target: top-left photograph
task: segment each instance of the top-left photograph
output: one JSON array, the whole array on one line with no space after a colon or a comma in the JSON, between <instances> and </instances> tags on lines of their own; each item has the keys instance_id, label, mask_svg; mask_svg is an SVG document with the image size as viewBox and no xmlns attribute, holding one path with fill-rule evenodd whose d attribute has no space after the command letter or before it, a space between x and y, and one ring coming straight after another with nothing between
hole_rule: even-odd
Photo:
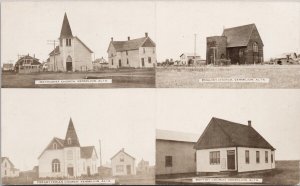
<instances>
[{"instance_id":1,"label":"top-left photograph","mask_svg":"<svg viewBox=\"0 0 300 186\"><path fill-rule=\"evenodd\" d=\"M2 88L155 88L155 68L157 61L156 55L155 8L155 2L123 2L91 1L87 2L75 1L34 1L14 2L3 1L1 5L1 50Z\"/></svg>"}]
</instances>

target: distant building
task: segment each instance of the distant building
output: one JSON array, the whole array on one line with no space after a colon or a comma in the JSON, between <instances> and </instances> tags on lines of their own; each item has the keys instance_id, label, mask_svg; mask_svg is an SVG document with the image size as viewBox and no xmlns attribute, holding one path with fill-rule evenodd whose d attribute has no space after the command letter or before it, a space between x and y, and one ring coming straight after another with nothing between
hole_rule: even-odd
<instances>
[{"instance_id":1,"label":"distant building","mask_svg":"<svg viewBox=\"0 0 300 186\"><path fill-rule=\"evenodd\" d=\"M135 162L135 158L125 152L123 147L117 154L116 154L111 158L111 162L112 172L113 176L118 176L131 175L135 175L136 173Z\"/></svg>"},{"instance_id":2,"label":"distant building","mask_svg":"<svg viewBox=\"0 0 300 186\"><path fill-rule=\"evenodd\" d=\"M230 60L230 64L255 64L264 62L263 53L263 48L264 44L254 23L249 25L245 25L231 28L224 29L222 36L217 36L207 37L207 47L206 56L207 64L222 65L222 63L226 63L226 60Z\"/></svg>"},{"instance_id":3,"label":"distant building","mask_svg":"<svg viewBox=\"0 0 300 186\"><path fill-rule=\"evenodd\" d=\"M248 125L244 125L216 118L213 117L197 142L194 147L197 151L197 172L236 172L244 172L262 170L275 169L275 148L268 143L252 126L250 121L248 121Z\"/></svg>"},{"instance_id":4,"label":"distant building","mask_svg":"<svg viewBox=\"0 0 300 186\"><path fill-rule=\"evenodd\" d=\"M104 68L108 68L109 66L108 62L102 57L100 58L99 58L93 61L93 70L96 71Z\"/></svg>"},{"instance_id":5,"label":"distant building","mask_svg":"<svg viewBox=\"0 0 300 186\"><path fill-rule=\"evenodd\" d=\"M87 71L92 70L93 66L92 65L92 55L93 51L84 44L77 36L73 36L69 22L66 14L65 13L63 22L59 39L59 45L54 50L50 52L49 57L50 58L49 65L49 71Z\"/></svg>"},{"instance_id":6,"label":"distant building","mask_svg":"<svg viewBox=\"0 0 300 186\"><path fill-rule=\"evenodd\" d=\"M1 157L1 176L2 178L9 177L19 177L19 169L16 169L14 165L9 159L8 157Z\"/></svg>"},{"instance_id":7,"label":"distant building","mask_svg":"<svg viewBox=\"0 0 300 186\"><path fill-rule=\"evenodd\" d=\"M14 69L14 65L11 63L3 63L2 70L3 71L13 71Z\"/></svg>"},{"instance_id":8,"label":"distant building","mask_svg":"<svg viewBox=\"0 0 300 186\"><path fill-rule=\"evenodd\" d=\"M150 171L149 161L146 161L142 159L138 164L137 169L137 173L140 174L148 174Z\"/></svg>"},{"instance_id":9,"label":"distant building","mask_svg":"<svg viewBox=\"0 0 300 186\"><path fill-rule=\"evenodd\" d=\"M289 52L291 53L284 53L276 57L273 61L275 64L281 65L294 64L300 64L300 56L296 55L298 54L294 52Z\"/></svg>"},{"instance_id":10,"label":"distant building","mask_svg":"<svg viewBox=\"0 0 300 186\"><path fill-rule=\"evenodd\" d=\"M41 63L40 64L39 59L35 58L35 56L33 57L29 56L29 54L22 57L16 62L15 67L15 71L21 73L25 73L38 72L40 71L40 67Z\"/></svg>"},{"instance_id":11,"label":"distant building","mask_svg":"<svg viewBox=\"0 0 300 186\"><path fill-rule=\"evenodd\" d=\"M196 150L193 148L196 143L198 138L198 134L185 133L173 131L161 130L156 130L156 171L155 169L156 176L162 175L166 175L184 173L196 173Z\"/></svg>"},{"instance_id":12,"label":"distant building","mask_svg":"<svg viewBox=\"0 0 300 186\"><path fill-rule=\"evenodd\" d=\"M190 65L197 64L195 63L201 59L200 55L196 53L197 54L193 53L182 53L180 56L180 64L175 64L178 65Z\"/></svg>"},{"instance_id":13,"label":"distant building","mask_svg":"<svg viewBox=\"0 0 300 186\"><path fill-rule=\"evenodd\" d=\"M140 38L136 39L130 39L130 37L129 36L127 41L114 41L112 37L107 51L108 55L108 60L109 66L110 68L114 68L131 67L137 68L154 67L156 64L156 45L151 39L148 35L148 33L145 33L145 37Z\"/></svg>"},{"instance_id":14,"label":"distant building","mask_svg":"<svg viewBox=\"0 0 300 186\"><path fill-rule=\"evenodd\" d=\"M38 158L39 162L39 177L78 177L84 175L90 176L98 174L97 165L97 161L98 157L94 146L80 146L79 140L75 129L73 124L72 119L70 119L65 139L62 139L54 137L47 146Z\"/></svg>"}]
</instances>

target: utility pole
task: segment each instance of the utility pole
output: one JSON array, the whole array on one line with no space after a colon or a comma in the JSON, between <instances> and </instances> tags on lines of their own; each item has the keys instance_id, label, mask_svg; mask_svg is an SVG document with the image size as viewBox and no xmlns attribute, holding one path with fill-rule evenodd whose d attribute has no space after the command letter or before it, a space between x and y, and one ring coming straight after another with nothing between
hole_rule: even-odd
<instances>
[{"instance_id":1,"label":"utility pole","mask_svg":"<svg viewBox=\"0 0 300 186\"><path fill-rule=\"evenodd\" d=\"M197 34L194 34L194 38L195 36L194 41L194 66L196 63L196 44Z\"/></svg>"},{"instance_id":2,"label":"utility pole","mask_svg":"<svg viewBox=\"0 0 300 186\"><path fill-rule=\"evenodd\" d=\"M56 51L55 53L56 44L59 42L56 40L49 40L48 39L47 44L50 44L54 46L53 53L54 51L53 57L54 55L54 71L55 71L59 70L57 69L56 60L55 55L56 57Z\"/></svg>"},{"instance_id":3,"label":"utility pole","mask_svg":"<svg viewBox=\"0 0 300 186\"><path fill-rule=\"evenodd\" d=\"M102 153L101 144L101 140L99 140L100 154L99 152L100 160L100 168L102 165Z\"/></svg>"}]
</instances>

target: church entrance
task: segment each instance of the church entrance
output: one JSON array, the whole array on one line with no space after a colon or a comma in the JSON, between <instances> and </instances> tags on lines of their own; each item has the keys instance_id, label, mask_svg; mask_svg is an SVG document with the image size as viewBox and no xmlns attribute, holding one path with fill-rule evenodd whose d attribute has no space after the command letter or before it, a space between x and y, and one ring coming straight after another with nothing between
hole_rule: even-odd
<instances>
[{"instance_id":1,"label":"church entrance","mask_svg":"<svg viewBox=\"0 0 300 186\"><path fill-rule=\"evenodd\" d=\"M67 168L68 174L68 176L74 176L74 168L73 167L69 167Z\"/></svg>"},{"instance_id":2,"label":"church entrance","mask_svg":"<svg viewBox=\"0 0 300 186\"><path fill-rule=\"evenodd\" d=\"M73 67L72 66L72 60L71 56L68 56L66 62L66 71L69 72L67 71L72 71Z\"/></svg>"}]
</instances>

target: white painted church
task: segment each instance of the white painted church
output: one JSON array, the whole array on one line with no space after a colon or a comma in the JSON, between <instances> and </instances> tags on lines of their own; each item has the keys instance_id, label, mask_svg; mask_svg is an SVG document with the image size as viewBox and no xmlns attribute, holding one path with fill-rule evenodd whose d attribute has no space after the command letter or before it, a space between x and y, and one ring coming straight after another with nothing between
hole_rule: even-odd
<instances>
[{"instance_id":1,"label":"white painted church","mask_svg":"<svg viewBox=\"0 0 300 186\"><path fill-rule=\"evenodd\" d=\"M59 46L56 46L54 50L49 54L49 66L48 71L61 71L65 72L72 71L89 71L93 69L92 62L92 55L93 51L86 46L77 36L73 36L72 32L66 13L65 13L59 39Z\"/></svg>"},{"instance_id":2,"label":"white painted church","mask_svg":"<svg viewBox=\"0 0 300 186\"><path fill-rule=\"evenodd\" d=\"M72 119L70 119L65 139L54 137L38 158L39 164L39 177L67 177L72 178L79 177L85 175L89 176L94 175L98 173L97 168L97 163L98 157L94 146L80 146L79 140L77 136L76 131L73 124Z\"/></svg>"}]
</instances>

